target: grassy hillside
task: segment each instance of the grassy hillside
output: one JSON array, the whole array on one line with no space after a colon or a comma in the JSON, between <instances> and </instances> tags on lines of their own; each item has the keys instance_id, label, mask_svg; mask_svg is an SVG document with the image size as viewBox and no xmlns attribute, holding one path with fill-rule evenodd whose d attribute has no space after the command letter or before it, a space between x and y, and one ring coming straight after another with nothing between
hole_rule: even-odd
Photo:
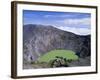
<instances>
[{"instance_id":1,"label":"grassy hillside","mask_svg":"<svg viewBox=\"0 0 100 80\"><path fill-rule=\"evenodd\" d=\"M42 56L37 60L40 62L49 62L50 60L54 60L57 56L65 58L68 60L72 59L73 60L77 60L78 58L77 54L76 56L75 53L73 51L67 50L53 50L49 52Z\"/></svg>"}]
</instances>

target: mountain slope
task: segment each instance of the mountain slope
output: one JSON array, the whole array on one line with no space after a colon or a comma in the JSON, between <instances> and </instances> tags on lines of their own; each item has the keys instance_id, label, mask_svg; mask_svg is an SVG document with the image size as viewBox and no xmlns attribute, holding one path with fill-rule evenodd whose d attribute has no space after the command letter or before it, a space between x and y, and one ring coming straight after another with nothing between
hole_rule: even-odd
<instances>
[{"instance_id":1,"label":"mountain slope","mask_svg":"<svg viewBox=\"0 0 100 80\"><path fill-rule=\"evenodd\" d=\"M33 24L35 25L30 24L28 25L24 25L23 28L23 52L24 56L23 56L25 64L27 62L28 62L37 60L39 57L48 52L55 49L60 49L71 50L75 52L78 56L83 58L91 55L90 44L91 40L90 42L90 35L84 36L77 35L73 33L61 30L56 28L52 26L39 25Z\"/></svg>"}]
</instances>

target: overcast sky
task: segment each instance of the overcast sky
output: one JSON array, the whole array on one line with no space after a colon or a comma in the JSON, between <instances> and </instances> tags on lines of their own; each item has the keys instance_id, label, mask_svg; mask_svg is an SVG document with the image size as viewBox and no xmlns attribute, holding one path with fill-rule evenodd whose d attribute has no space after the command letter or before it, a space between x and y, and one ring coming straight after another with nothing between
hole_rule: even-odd
<instances>
[{"instance_id":1,"label":"overcast sky","mask_svg":"<svg viewBox=\"0 0 100 80\"><path fill-rule=\"evenodd\" d=\"M63 30L68 31L81 35L86 35L90 34L91 30L90 32L91 28L91 14L87 13L83 13L69 12L58 12L44 11L35 11L27 10L23 10L23 22L24 26L26 24L38 24L47 25L51 25L55 27Z\"/></svg>"}]
</instances>

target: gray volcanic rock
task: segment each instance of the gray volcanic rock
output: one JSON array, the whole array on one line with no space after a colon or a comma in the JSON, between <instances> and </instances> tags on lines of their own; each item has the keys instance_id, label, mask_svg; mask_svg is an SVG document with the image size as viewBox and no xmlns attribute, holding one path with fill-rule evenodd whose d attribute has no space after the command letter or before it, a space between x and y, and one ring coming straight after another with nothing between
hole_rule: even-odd
<instances>
[{"instance_id":1,"label":"gray volcanic rock","mask_svg":"<svg viewBox=\"0 0 100 80\"><path fill-rule=\"evenodd\" d=\"M61 30L52 26L38 25L34 25L30 24L28 25L24 25L23 28L23 51L24 57L23 55L24 60L24 64L25 63L37 60L38 58L39 57L46 53L46 52L56 49L62 49L71 50L75 52L79 57L83 58L91 55L90 44L91 40L90 42L90 35L84 36L77 35L73 33Z\"/></svg>"},{"instance_id":2,"label":"gray volcanic rock","mask_svg":"<svg viewBox=\"0 0 100 80\"><path fill-rule=\"evenodd\" d=\"M75 61L70 62L72 63L68 63L68 66L71 67L73 67L77 66L75 67L80 66L90 66L91 64L91 58L90 57L86 57L84 58L79 58L79 60Z\"/></svg>"}]
</instances>

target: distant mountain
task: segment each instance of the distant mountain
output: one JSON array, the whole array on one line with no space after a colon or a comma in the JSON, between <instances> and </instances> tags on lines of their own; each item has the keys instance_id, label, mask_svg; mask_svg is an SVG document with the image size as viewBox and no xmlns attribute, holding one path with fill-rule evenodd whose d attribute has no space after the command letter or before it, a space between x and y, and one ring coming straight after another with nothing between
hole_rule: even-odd
<instances>
[{"instance_id":1,"label":"distant mountain","mask_svg":"<svg viewBox=\"0 0 100 80\"><path fill-rule=\"evenodd\" d=\"M27 62L31 60L35 61L36 60L41 56L49 51L56 49L62 49L71 50L75 52L79 57L83 58L91 55L90 48L91 50L90 45L91 41L90 37L92 36L88 35L84 36L80 35L77 35L73 33L66 31L61 30L56 28L52 26L39 25L35 24L30 24L28 25L24 25L23 28L23 46L24 62Z\"/></svg>"}]
</instances>

